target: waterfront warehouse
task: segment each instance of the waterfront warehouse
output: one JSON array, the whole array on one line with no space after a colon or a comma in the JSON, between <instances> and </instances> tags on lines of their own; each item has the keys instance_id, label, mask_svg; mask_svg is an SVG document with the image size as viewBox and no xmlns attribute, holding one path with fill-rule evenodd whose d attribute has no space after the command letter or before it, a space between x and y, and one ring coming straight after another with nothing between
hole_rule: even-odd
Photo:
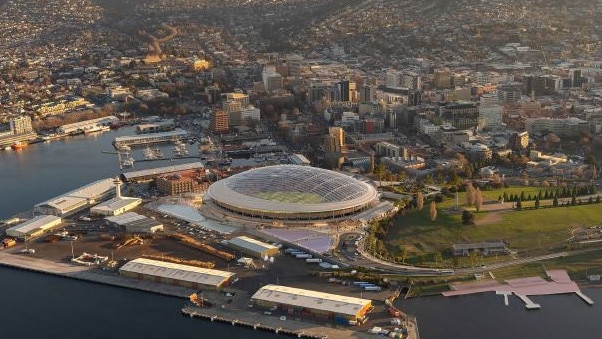
<instances>
[{"instance_id":1,"label":"waterfront warehouse","mask_svg":"<svg viewBox=\"0 0 602 339\"><path fill-rule=\"evenodd\" d=\"M22 223L10 228L6 230L6 235L24 240L27 238L31 238L39 236L59 226L62 222L62 218L52 215L39 215Z\"/></svg>"},{"instance_id":2,"label":"waterfront warehouse","mask_svg":"<svg viewBox=\"0 0 602 339\"><path fill-rule=\"evenodd\" d=\"M204 170L204 165L200 162L192 162L194 163L189 163L170 166L166 166L162 167L143 170L138 171L134 171L121 174L121 179L126 182L131 183L146 182L151 181L160 176L172 174L176 174L183 171L199 171Z\"/></svg>"},{"instance_id":3,"label":"waterfront warehouse","mask_svg":"<svg viewBox=\"0 0 602 339\"><path fill-rule=\"evenodd\" d=\"M260 258L264 258L267 256L271 256L275 255L279 253L279 248L275 246L266 243L249 237L244 236L240 236L229 240L227 246L248 255Z\"/></svg>"},{"instance_id":4,"label":"waterfront warehouse","mask_svg":"<svg viewBox=\"0 0 602 339\"><path fill-rule=\"evenodd\" d=\"M209 289L218 290L227 285L231 282L235 275L234 273L224 271L202 268L186 265L165 262L143 258L138 258L127 263L119 269L120 274L124 276L139 279L152 281L196 289Z\"/></svg>"},{"instance_id":5,"label":"waterfront warehouse","mask_svg":"<svg viewBox=\"0 0 602 339\"><path fill-rule=\"evenodd\" d=\"M114 181L115 189L115 197L107 201L101 203L95 206L90 209L90 213L94 215L109 216L115 216L126 212L133 209L142 203L141 198L125 197L121 196L121 181L116 177Z\"/></svg>"},{"instance_id":6,"label":"waterfront warehouse","mask_svg":"<svg viewBox=\"0 0 602 339\"><path fill-rule=\"evenodd\" d=\"M41 214L55 215L61 217L69 216L90 206L104 199L112 194L115 188L114 182L112 178L109 178L96 181L80 188L38 204L34 206L34 213Z\"/></svg>"},{"instance_id":7,"label":"waterfront warehouse","mask_svg":"<svg viewBox=\"0 0 602 339\"><path fill-rule=\"evenodd\" d=\"M288 314L321 320L326 320L341 324L349 324L350 320L359 322L363 321L367 313L373 308L371 300L357 298L289 287L280 285L266 285L259 289L251 298L257 305L264 307L276 307Z\"/></svg>"},{"instance_id":8,"label":"waterfront warehouse","mask_svg":"<svg viewBox=\"0 0 602 339\"><path fill-rule=\"evenodd\" d=\"M216 182L209 187L206 197L210 198L215 204L228 211L245 216L267 219L290 220L319 220L349 217L367 209L378 203L377 190L371 185L341 173L309 166L291 165L277 165L258 168L246 171Z\"/></svg>"},{"instance_id":9,"label":"waterfront warehouse","mask_svg":"<svg viewBox=\"0 0 602 339\"><path fill-rule=\"evenodd\" d=\"M142 215L138 214L134 212L129 212L116 216L110 216L105 218L106 224L112 224L118 226L123 229L128 233L153 233L164 230L163 224L155 220Z\"/></svg>"},{"instance_id":10,"label":"waterfront warehouse","mask_svg":"<svg viewBox=\"0 0 602 339\"><path fill-rule=\"evenodd\" d=\"M117 149L122 146L143 145L161 143L178 141L184 139L188 137L188 132L177 127L174 131L161 132L148 134L144 134L124 136L119 136L114 139L113 144Z\"/></svg>"}]
</instances>

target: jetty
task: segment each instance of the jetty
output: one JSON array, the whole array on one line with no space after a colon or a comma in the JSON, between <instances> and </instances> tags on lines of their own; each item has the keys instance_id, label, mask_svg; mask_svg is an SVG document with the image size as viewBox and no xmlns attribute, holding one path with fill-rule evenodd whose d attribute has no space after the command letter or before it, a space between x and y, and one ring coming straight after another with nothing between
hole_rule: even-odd
<instances>
[{"instance_id":1,"label":"jetty","mask_svg":"<svg viewBox=\"0 0 602 339\"><path fill-rule=\"evenodd\" d=\"M441 293L445 296L451 296L462 295L494 291L499 295L504 295L505 304L508 305L508 295L513 294L523 301L527 309L538 309L542 306L534 302L527 297L532 296L574 293L590 306L595 303L582 292L576 283L572 281L565 270L546 270L548 280L538 277L529 277L506 280L505 285L492 280L469 283L451 284L451 290Z\"/></svg>"},{"instance_id":2,"label":"jetty","mask_svg":"<svg viewBox=\"0 0 602 339\"><path fill-rule=\"evenodd\" d=\"M320 339L333 338L374 338L374 335L367 332L361 332L348 329L344 327L337 327L333 324L315 324L288 317L270 316L259 313L249 312L241 310L216 308L203 308L192 306L186 306L181 310L182 314L189 317L202 319L213 322L219 322L236 326L246 327L253 330L264 331L300 338Z\"/></svg>"},{"instance_id":3,"label":"jetty","mask_svg":"<svg viewBox=\"0 0 602 339\"><path fill-rule=\"evenodd\" d=\"M150 292L175 297L186 298L195 291L189 288L152 282L124 277L112 272L106 272L99 269L86 266L76 265L65 262L56 262L38 258L25 254L12 254L4 252L0 252L0 265L3 266L35 272L91 282Z\"/></svg>"}]
</instances>

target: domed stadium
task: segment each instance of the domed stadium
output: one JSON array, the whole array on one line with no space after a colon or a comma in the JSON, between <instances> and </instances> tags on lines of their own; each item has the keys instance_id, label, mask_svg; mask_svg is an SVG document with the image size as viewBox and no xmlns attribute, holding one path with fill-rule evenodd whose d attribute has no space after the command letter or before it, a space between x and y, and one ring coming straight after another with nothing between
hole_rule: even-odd
<instances>
[{"instance_id":1,"label":"domed stadium","mask_svg":"<svg viewBox=\"0 0 602 339\"><path fill-rule=\"evenodd\" d=\"M259 168L240 173L212 184L207 191L207 197L224 209L244 216L285 220L318 220L338 218L355 214L373 206L377 199L377 191L373 186L338 172L306 166L290 165L279 165Z\"/></svg>"}]
</instances>

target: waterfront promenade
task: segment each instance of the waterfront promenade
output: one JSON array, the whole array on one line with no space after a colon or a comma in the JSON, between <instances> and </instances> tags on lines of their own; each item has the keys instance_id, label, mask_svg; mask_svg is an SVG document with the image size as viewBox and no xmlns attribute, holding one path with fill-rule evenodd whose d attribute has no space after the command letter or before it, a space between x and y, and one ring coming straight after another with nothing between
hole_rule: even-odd
<instances>
[{"instance_id":1,"label":"waterfront promenade","mask_svg":"<svg viewBox=\"0 0 602 339\"><path fill-rule=\"evenodd\" d=\"M446 297L487 292L495 292L504 296L506 306L507 304L507 296L511 294L515 295L523 301L527 309L536 309L542 307L532 302L527 296L531 296L575 293L585 302L589 305L595 304L591 299L581 292L578 285L570 279L566 271L562 270L546 270L549 281L539 277L527 277L507 280L504 285L495 281L482 281L451 284L451 291L447 291L442 293Z\"/></svg>"}]
</instances>

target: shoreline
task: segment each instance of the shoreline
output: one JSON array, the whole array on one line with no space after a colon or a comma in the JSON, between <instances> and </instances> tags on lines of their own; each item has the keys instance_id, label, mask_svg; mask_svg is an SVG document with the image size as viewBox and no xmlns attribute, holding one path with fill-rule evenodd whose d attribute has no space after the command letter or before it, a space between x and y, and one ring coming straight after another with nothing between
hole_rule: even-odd
<instances>
[{"instance_id":1,"label":"shoreline","mask_svg":"<svg viewBox=\"0 0 602 339\"><path fill-rule=\"evenodd\" d=\"M189 295L198 292L194 289L123 277L117 274L96 272L97 269L85 266L73 265L69 263L57 262L29 256L25 254L15 254L0 252L0 266L15 269L28 271L41 274L47 274L55 276L111 286L130 289L188 300ZM375 336L366 332L342 328L336 328L334 324L320 324L294 319L284 320L280 318L238 309L215 308L199 308L185 305L181 310L182 314L194 318L199 318L234 325L244 326L251 330L262 330L280 334L302 338L372 338Z\"/></svg>"}]
</instances>

